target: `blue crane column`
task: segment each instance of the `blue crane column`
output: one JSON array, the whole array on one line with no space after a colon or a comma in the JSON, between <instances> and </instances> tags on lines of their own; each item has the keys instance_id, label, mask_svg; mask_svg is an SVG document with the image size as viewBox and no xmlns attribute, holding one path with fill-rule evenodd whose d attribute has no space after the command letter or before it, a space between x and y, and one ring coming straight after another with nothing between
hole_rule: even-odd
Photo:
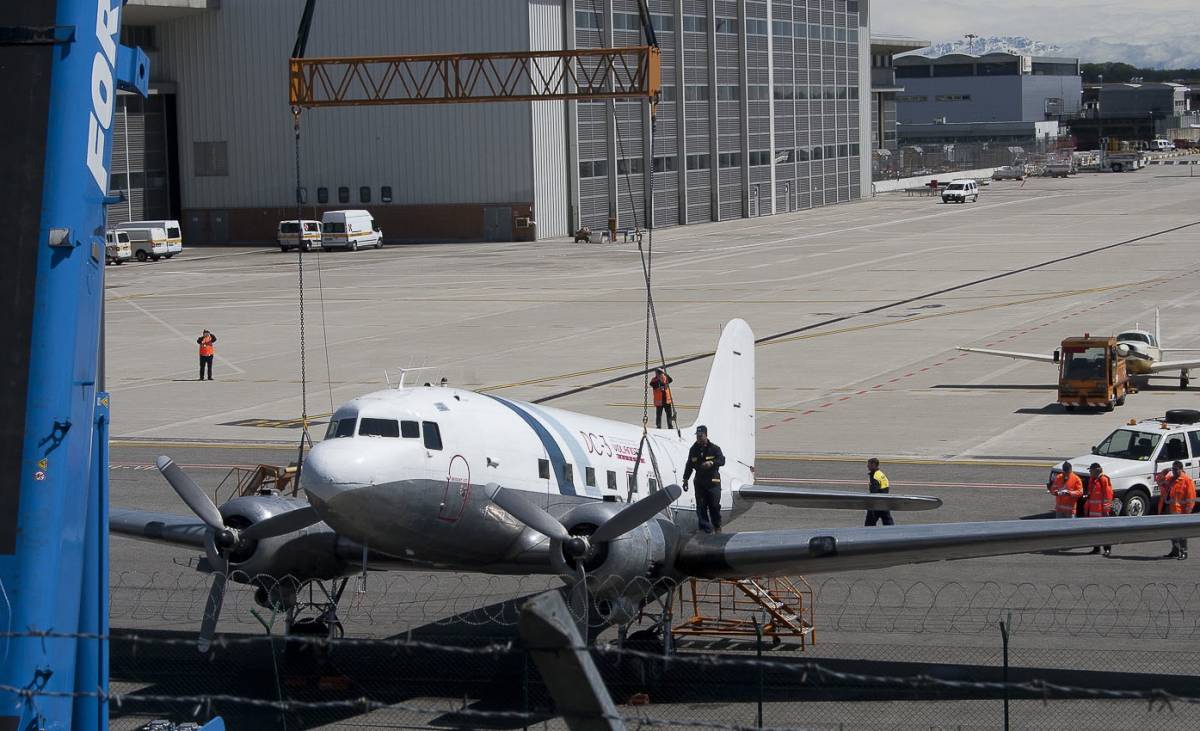
<instances>
[{"instance_id":1,"label":"blue crane column","mask_svg":"<svg viewBox=\"0 0 1200 731\"><path fill-rule=\"evenodd\" d=\"M144 54L118 45L122 0L43 0L0 3L0 84L10 108L0 119L0 137L6 140L5 169L0 191L8 219L1 239L5 264L0 270L0 385L6 399L0 413L0 633L0 729L105 728L107 708L97 693L107 691L107 646L97 638L107 633L107 397L97 388L103 292L105 206L117 88L146 93L150 66Z\"/></svg>"}]
</instances>

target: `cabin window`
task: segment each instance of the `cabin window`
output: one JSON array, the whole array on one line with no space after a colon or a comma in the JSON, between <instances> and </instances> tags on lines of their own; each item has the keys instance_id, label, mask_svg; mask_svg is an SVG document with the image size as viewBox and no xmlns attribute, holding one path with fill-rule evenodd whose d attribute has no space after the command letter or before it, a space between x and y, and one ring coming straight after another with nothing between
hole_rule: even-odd
<instances>
[{"instance_id":1,"label":"cabin window","mask_svg":"<svg viewBox=\"0 0 1200 731\"><path fill-rule=\"evenodd\" d=\"M617 476L616 471L609 470L607 473L607 489L614 492L618 489Z\"/></svg>"},{"instance_id":2,"label":"cabin window","mask_svg":"<svg viewBox=\"0 0 1200 731\"><path fill-rule=\"evenodd\" d=\"M419 425L417 421L400 421L401 436L404 438L418 438L420 434Z\"/></svg>"},{"instance_id":3,"label":"cabin window","mask_svg":"<svg viewBox=\"0 0 1200 731\"><path fill-rule=\"evenodd\" d=\"M648 478L649 493L654 493L658 491L658 482L656 478L652 477Z\"/></svg>"},{"instance_id":4,"label":"cabin window","mask_svg":"<svg viewBox=\"0 0 1200 731\"><path fill-rule=\"evenodd\" d=\"M436 422L426 421L421 423L424 440L424 445L427 449L434 450L443 450L443 445L439 427Z\"/></svg>"},{"instance_id":5,"label":"cabin window","mask_svg":"<svg viewBox=\"0 0 1200 731\"><path fill-rule=\"evenodd\" d=\"M585 484L592 487L596 486L596 476L594 468L589 466L585 468Z\"/></svg>"},{"instance_id":6,"label":"cabin window","mask_svg":"<svg viewBox=\"0 0 1200 731\"><path fill-rule=\"evenodd\" d=\"M637 478L636 473L632 472L627 472L627 487L631 494L637 492Z\"/></svg>"},{"instance_id":7,"label":"cabin window","mask_svg":"<svg viewBox=\"0 0 1200 731\"><path fill-rule=\"evenodd\" d=\"M549 463L547 459L538 459L538 477L541 479L549 479L550 474Z\"/></svg>"},{"instance_id":8,"label":"cabin window","mask_svg":"<svg viewBox=\"0 0 1200 731\"><path fill-rule=\"evenodd\" d=\"M564 484L573 484L573 465L564 462L562 469L562 479Z\"/></svg>"},{"instance_id":9,"label":"cabin window","mask_svg":"<svg viewBox=\"0 0 1200 731\"><path fill-rule=\"evenodd\" d=\"M399 426L396 420L372 418L363 417L360 421L358 434L361 436L395 438L399 438Z\"/></svg>"}]
</instances>

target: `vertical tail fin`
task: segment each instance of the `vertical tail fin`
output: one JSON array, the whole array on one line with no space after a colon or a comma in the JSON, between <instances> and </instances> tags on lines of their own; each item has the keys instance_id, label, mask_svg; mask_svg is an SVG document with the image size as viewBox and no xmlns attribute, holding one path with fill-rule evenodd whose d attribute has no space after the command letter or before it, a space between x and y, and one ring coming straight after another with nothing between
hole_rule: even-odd
<instances>
[{"instance_id":1,"label":"vertical tail fin","mask_svg":"<svg viewBox=\"0 0 1200 731\"><path fill-rule=\"evenodd\" d=\"M721 447L727 460L721 473L729 478L728 486L752 483L755 460L756 402L754 336L750 327L744 320L734 319L724 326L701 402L696 425L707 425L710 438Z\"/></svg>"}]
</instances>

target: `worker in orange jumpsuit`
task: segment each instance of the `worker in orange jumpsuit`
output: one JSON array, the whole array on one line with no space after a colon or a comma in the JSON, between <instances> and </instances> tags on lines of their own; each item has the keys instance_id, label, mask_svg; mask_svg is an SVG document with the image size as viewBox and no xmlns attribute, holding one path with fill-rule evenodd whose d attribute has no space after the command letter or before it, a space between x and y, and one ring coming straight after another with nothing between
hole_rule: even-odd
<instances>
[{"instance_id":1,"label":"worker in orange jumpsuit","mask_svg":"<svg viewBox=\"0 0 1200 731\"><path fill-rule=\"evenodd\" d=\"M1113 493L1111 481L1104 473L1100 463L1092 463L1089 468L1090 479L1088 485L1084 509L1084 517L1106 517L1113 514ZM1109 557L1111 553L1111 545L1095 546L1090 553L1094 554L1102 552L1105 557Z\"/></svg>"},{"instance_id":2,"label":"worker in orange jumpsuit","mask_svg":"<svg viewBox=\"0 0 1200 731\"><path fill-rule=\"evenodd\" d=\"M1155 477L1160 490L1160 497L1158 509L1159 514L1179 514L1186 515L1192 513L1195 507L1197 497L1195 484L1191 477L1184 472L1182 462L1175 461L1170 470L1164 470ZM1163 558L1176 558L1183 561L1187 558L1187 538L1178 538L1171 541L1173 549Z\"/></svg>"},{"instance_id":3,"label":"worker in orange jumpsuit","mask_svg":"<svg viewBox=\"0 0 1200 731\"><path fill-rule=\"evenodd\" d=\"M1047 490L1055 496L1055 518L1075 518L1078 501L1083 495L1083 487L1081 478L1074 473L1070 462L1063 462L1061 473L1047 483Z\"/></svg>"},{"instance_id":4,"label":"worker in orange jumpsuit","mask_svg":"<svg viewBox=\"0 0 1200 731\"><path fill-rule=\"evenodd\" d=\"M665 410L667 417L667 429L674 428L675 424L673 401L670 385L673 380L662 368L656 368L649 386L652 388L656 413L656 428L662 429L662 418Z\"/></svg>"}]
</instances>

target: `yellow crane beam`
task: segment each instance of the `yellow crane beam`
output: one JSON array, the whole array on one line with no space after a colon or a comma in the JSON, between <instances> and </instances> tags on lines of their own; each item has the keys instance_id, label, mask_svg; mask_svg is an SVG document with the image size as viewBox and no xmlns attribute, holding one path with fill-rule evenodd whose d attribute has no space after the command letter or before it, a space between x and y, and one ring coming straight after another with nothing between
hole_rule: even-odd
<instances>
[{"instance_id":1,"label":"yellow crane beam","mask_svg":"<svg viewBox=\"0 0 1200 731\"><path fill-rule=\"evenodd\" d=\"M660 50L651 46L501 53L437 54L394 56L295 58L290 59L290 99L293 106L303 108L406 104L438 104L474 102L580 100L647 98L655 102L661 90Z\"/></svg>"}]
</instances>

